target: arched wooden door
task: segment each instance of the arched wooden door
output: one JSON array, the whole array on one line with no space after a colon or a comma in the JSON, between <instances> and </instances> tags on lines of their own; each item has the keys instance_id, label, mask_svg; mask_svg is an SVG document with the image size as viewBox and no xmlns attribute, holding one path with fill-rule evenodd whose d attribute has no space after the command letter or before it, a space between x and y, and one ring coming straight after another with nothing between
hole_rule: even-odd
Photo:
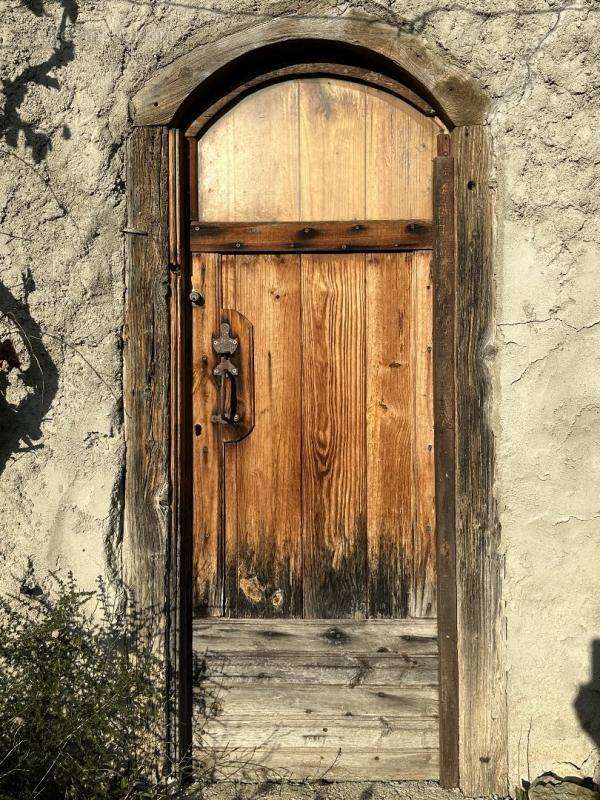
<instances>
[{"instance_id":1,"label":"arched wooden door","mask_svg":"<svg viewBox=\"0 0 600 800\"><path fill-rule=\"evenodd\" d=\"M230 107L197 141L197 172L192 171L195 217L192 222L193 431L195 646L197 692L206 698L207 719L195 721L195 740L209 748L220 775L256 776L264 767L285 778L414 779L438 777L438 705L432 383L432 165L440 123L385 90L335 77L291 79L262 88Z\"/></svg>"}]
</instances>

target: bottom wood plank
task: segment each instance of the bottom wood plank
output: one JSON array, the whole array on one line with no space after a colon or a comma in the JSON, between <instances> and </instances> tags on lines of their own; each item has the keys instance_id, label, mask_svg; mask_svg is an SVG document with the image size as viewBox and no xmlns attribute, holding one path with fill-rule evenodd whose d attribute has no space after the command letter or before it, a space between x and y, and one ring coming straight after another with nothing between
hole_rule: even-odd
<instances>
[{"instance_id":1,"label":"bottom wood plank","mask_svg":"<svg viewBox=\"0 0 600 800\"><path fill-rule=\"evenodd\" d=\"M295 749L308 748L313 750L330 749L359 749L364 745L398 751L403 750L434 749L438 746L439 728L437 718L401 719L390 717L373 717L315 716L311 714L310 718L283 717L280 722L259 716L250 720L246 718L224 718L208 719L197 726L197 734L204 747L210 750L227 748L246 749Z\"/></svg>"},{"instance_id":2,"label":"bottom wood plank","mask_svg":"<svg viewBox=\"0 0 600 800\"><path fill-rule=\"evenodd\" d=\"M418 749L411 751L361 747L341 750L333 748L313 749L283 748L258 748L251 750L224 748L205 753L198 760L198 765L218 780L257 782L268 780L318 781L323 779L345 781L426 780L436 780L439 775L439 762L438 749Z\"/></svg>"}]
</instances>

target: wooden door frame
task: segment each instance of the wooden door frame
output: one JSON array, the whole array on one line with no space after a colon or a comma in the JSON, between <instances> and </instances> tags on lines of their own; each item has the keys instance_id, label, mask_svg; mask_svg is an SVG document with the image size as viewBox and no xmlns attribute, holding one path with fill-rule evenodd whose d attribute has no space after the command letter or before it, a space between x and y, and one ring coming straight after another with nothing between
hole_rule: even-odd
<instances>
[{"instance_id":1,"label":"wooden door frame","mask_svg":"<svg viewBox=\"0 0 600 800\"><path fill-rule=\"evenodd\" d=\"M267 21L187 53L157 73L133 98L131 108L134 128L127 147L128 228L124 346L124 409L126 452L123 561L126 582L135 587L140 602L155 609L163 627L167 676L166 713L169 756L177 767L187 763L192 733L192 587L191 490L183 464L190 463L190 352L188 222L196 209L186 190L189 171L195 171L194 152L184 134L203 112L207 121L240 96L238 75L243 74L248 90L285 76L273 74L285 69L299 75L308 60L324 74L342 74L399 94L422 110L429 108L443 120L451 134L442 137L435 164L434 319L434 389L440 669L441 784L475 795L507 794L507 732L504 664L504 629L501 589L503 568L494 486L494 438L489 419L489 371L485 361L493 310L494 217L491 142L485 119L487 101L478 88L425 49L419 40L390 26L367 20L304 20L289 18Z\"/></svg>"}]
</instances>

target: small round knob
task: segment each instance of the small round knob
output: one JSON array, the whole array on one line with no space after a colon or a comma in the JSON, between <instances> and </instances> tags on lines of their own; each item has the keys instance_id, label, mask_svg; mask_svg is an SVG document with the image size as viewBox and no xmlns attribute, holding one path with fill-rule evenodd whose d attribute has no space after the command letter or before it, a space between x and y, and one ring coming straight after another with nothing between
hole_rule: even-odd
<instances>
[{"instance_id":1,"label":"small round knob","mask_svg":"<svg viewBox=\"0 0 600 800\"><path fill-rule=\"evenodd\" d=\"M200 292L194 290L189 293L189 298L192 304L198 306L204 306L205 302L205 296Z\"/></svg>"}]
</instances>

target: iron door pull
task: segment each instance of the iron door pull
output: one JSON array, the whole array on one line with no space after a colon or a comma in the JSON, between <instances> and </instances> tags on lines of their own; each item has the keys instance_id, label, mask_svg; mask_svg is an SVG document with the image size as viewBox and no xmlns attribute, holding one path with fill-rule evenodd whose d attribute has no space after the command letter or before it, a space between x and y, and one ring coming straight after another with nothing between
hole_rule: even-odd
<instances>
[{"instance_id":1,"label":"iron door pull","mask_svg":"<svg viewBox=\"0 0 600 800\"><path fill-rule=\"evenodd\" d=\"M220 359L213 372L218 381L218 413L214 414L212 418L213 423L224 425L236 425L240 423L242 416L238 409L238 402L237 379L239 371L230 358L238 350L239 340L231 334L230 323L222 322L220 328L220 335L213 339L213 349Z\"/></svg>"}]
</instances>

